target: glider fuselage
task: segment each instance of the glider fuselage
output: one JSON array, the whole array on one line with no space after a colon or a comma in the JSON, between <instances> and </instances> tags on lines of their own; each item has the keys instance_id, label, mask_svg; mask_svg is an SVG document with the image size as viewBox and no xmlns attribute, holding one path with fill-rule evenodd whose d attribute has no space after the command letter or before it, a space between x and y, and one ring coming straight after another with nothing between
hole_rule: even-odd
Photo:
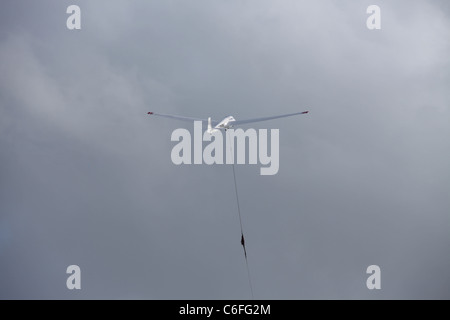
<instances>
[{"instance_id":1,"label":"glider fuselage","mask_svg":"<svg viewBox=\"0 0 450 320\"><path fill-rule=\"evenodd\" d=\"M232 116L228 116L218 123L214 128L217 129L226 129L224 130L231 128L234 121L236 121L234 117Z\"/></svg>"}]
</instances>

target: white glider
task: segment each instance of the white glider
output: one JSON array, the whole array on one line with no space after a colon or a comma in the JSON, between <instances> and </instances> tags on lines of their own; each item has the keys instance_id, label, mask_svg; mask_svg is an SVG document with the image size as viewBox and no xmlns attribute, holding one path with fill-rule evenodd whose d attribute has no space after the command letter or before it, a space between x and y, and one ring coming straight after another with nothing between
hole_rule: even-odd
<instances>
[{"instance_id":1,"label":"white glider","mask_svg":"<svg viewBox=\"0 0 450 320\"><path fill-rule=\"evenodd\" d=\"M174 115L162 114L153 112L149 112L146 114L152 115L175 119L185 121L191 122L196 121L201 121L208 124L207 132L211 134L219 130L226 130L230 128L238 125L251 123L265 121L279 118L288 117L296 115L307 114L309 111L300 112L280 115L268 117L258 118L242 120L236 120L233 116L229 116L220 121L212 120L210 116L208 119L186 117Z\"/></svg>"}]
</instances>

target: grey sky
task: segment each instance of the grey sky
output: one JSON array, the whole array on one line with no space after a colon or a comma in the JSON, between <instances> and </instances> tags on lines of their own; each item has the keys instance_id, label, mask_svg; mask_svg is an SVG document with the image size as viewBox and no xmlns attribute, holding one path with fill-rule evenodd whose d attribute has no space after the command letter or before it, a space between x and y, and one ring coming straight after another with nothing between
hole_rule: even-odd
<instances>
[{"instance_id":1,"label":"grey sky","mask_svg":"<svg viewBox=\"0 0 450 320\"><path fill-rule=\"evenodd\" d=\"M45 298L246 299L250 297L242 249L230 165L172 165L170 133L180 126L192 130L190 124L145 116L147 111L202 117L226 117L245 118L311 110L307 117L281 119L252 126L254 128L280 128L280 170L276 176L259 176L259 165L237 166L237 177L255 299L341 298L346 299L450 298L449 258L450 232L450 162L450 7L446 1L220 1L7 1L0 3L0 298ZM74 2L82 8L82 30L69 32L66 27L66 7ZM70 292L66 287L66 266L73 264L81 266L82 290ZM367 290L365 269L373 263L381 267L382 290ZM381 6L381 30L366 29L366 7L372 3Z\"/></svg>"}]
</instances>

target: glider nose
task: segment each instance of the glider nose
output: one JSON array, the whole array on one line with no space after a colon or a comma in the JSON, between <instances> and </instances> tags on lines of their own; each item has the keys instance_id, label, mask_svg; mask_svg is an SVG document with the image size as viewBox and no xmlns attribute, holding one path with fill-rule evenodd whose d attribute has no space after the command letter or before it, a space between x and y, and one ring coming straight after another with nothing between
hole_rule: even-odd
<instances>
[{"instance_id":1,"label":"glider nose","mask_svg":"<svg viewBox=\"0 0 450 320\"><path fill-rule=\"evenodd\" d=\"M152 112L148 112L149 113L146 113L150 115L154 113Z\"/></svg>"},{"instance_id":2,"label":"glider nose","mask_svg":"<svg viewBox=\"0 0 450 320\"><path fill-rule=\"evenodd\" d=\"M309 111L305 111L300 114L305 114L309 113Z\"/></svg>"}]
</instances>

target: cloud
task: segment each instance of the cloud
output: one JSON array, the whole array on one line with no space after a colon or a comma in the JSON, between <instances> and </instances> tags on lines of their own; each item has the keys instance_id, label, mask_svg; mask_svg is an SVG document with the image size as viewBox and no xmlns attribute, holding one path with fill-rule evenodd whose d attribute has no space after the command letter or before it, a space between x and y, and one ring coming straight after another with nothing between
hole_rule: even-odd
<instances>
[{"instance_id":1,"label":"cloud","mask_svg":"<svg viewBox=\"0 0 450 320\"><path fill-rule=\"evenodd\" d=\"M145 117L147 111L216 118L230 114L242 118L310 110L308 117L267 122L268 128L280 128L280 171L273 177L260 177L258 166L236 166L249 262L256 298L278 299L317 298L448 298L448 281L439 276L448 266L448 202L449 112L448 73L449 21L444 2L379 2L382 12L382 30L372 32L365 27L366 9L370 3L293 1L195 2L81 2L82 28L78 33L65 29L65 3L53 7L46 0L38 3L8 2L2 3L0 47L0 259L0 297L5 298L214 298L250 298L229 166L175 166L170 162L171 131L186 124ZM67 265L79 264L82 271L82 290L76 293L65 288ZM367 265L378 264L382 272L382 291L372 292L365 287Z\"/></svg>"}]
</instances>

